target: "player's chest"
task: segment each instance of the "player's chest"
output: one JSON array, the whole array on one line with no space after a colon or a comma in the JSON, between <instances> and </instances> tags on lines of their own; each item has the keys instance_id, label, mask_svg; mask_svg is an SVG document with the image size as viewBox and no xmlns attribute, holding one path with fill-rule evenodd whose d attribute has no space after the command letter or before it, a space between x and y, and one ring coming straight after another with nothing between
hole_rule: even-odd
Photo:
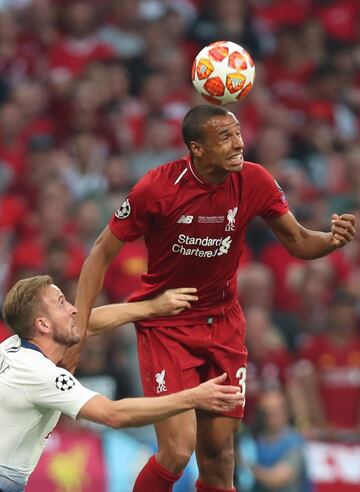
<instances>
[{"instance_id":1,"label":"player's chest","mask_svg":"<svg viewBox=\"0 0 360 492\"><path fill-rule=\"evenodd\" d=\"M198 233L211 231L220 233L225 232L234 232L243 226L247 218L243 214L240 191L229 188L225 190L214 190L208 191L201 190L196 193L176 195L172 202L163 215L164 226L168 228L189 230L196 229Z\"/></svg>"}]
</instances>

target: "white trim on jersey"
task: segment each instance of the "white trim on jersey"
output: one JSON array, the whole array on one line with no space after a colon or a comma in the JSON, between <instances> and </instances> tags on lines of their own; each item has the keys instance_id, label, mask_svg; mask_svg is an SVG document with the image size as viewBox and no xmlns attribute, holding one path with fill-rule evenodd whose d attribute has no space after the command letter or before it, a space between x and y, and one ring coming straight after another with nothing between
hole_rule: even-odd
<instances>
[{"instance_id":1,"label":"white trim on jersey","mask_svg":"<svg viewBox=\"0 0 360 492\"><path fill-rule=\"evenodd\" d=\"M187 171L187 166L178 177L174 183L174 185L177 185L180 181Z\"/></svg>"},{"instance_id":2,"label":"white trim on jersey","mask_svg":"<svg viewBox=\"0 0 360 492\"><path fill-rule=\"evenodd\" d=\"M19 337L15 335L0 343L0 365L3 369L0 373L0 484L6 470L5 478L10 477L15 483L22 484L34 469L40 457L49 435L57 423L62 412L75 419L80 410L91 398L97 394L82 386L78 380L69 372L63 368L57 366L37 349L31 348L31 344L25 342L23 346Z\"/></svg>"},{"instance_id":3,"label":"white trim on jersey","mask_svg":"<svg viewBox=\"0 0 360 492\"><path fill-rule=\"evenodd\" d=\"M191 172L197 181L201 183L201 184L205 184L204 181L201 180L195 173L192 166L191 160L189 158L188 164L189 162L189 167Z\"/></svg>"}]
</instances>

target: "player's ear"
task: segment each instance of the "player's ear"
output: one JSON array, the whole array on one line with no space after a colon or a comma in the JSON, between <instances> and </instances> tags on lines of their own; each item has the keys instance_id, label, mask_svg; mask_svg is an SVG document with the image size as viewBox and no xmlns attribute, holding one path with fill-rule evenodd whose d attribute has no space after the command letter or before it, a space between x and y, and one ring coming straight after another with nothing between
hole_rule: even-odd
<instances>
[{"instance_id":1,"label":"player's ear","mask_svg":"<svg viewBox=\"0 0 360 492\"><path fill-rule=\"evenodd\" d=\"M192 155L196 157L202 157L204 150L203 146L198 142L194 141L191 141L190 144L190 150Z\"/></svg>"},{"instance_id":2,"label":"player's ear","mask_svg":"<svg viewBox=\"0 0 360 492\"><path fill-rule=\"evenodd\" d=\"M37 317L35 320L35 326L40 333L44 334L49 332L49 324L47 319L45 318L47 317Z\"/></svg>"}]
</instances>

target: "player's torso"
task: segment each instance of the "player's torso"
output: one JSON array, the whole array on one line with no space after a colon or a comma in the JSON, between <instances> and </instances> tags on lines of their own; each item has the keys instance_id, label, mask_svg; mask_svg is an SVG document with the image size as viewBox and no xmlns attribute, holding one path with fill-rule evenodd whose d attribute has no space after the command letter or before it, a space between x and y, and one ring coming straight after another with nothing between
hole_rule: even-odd
<instances>
[{"instance_id":1,"label":"player's torso","mask_svg":"<svg viewBox=\"0 0 360 492\"><path fill-rule=\"evenodd\" d=\"M169 257L173 261L185 264L199 265L200 270L206 264L212 266L223 263L223 257L231 257L238 256L232 245L234 241L238 240L244 230L245 224L244 217L241 217L240 205L241 191L239 185L229 178L225 184L207 189L196 187L193 183L189 183L185 186L175 190L170 200L165 203L162 212L152 230L145 237L152 256L151 263L156 261L156 254L161 251L165 257Z\"/></svg>"},{"instance_id":2,"label":"player's torso","mask_svg":"<svg viewBox=\"0 0 360 492\"><path fill-rule=\"evenodd\" d=\"M188 171L184 178L166 194L160 204L161 210L145 237L149 253L148 274L144 276L145 284L155 281L164 287L193 286L198 287L200 300L197 307L213 305L228 300L234 296L234 279L243 246L246 226L249 219L242 197L242 180L240 174L230 173L224 183L217 185L206 185L197 181Z\"/></svg>"},{"instance_id":3,"label":"player's torso","mask_svg":"<svg viewBox=\"0 0 360 492\"><path fill-rule=\"evenodd\" d=\"M52 431L60 416L60 412L47 409L39 409L30 402L26 387L30 388L26 382L26 374L29 364L34 364L33 355L20 347L17 337L12 337L1 344L0 359L0 420L3 424L0 442L0 464L17 470L21 470L25 473L30 473L36 464L43 448L46 436Z\"/></svg>"}]
</instances>

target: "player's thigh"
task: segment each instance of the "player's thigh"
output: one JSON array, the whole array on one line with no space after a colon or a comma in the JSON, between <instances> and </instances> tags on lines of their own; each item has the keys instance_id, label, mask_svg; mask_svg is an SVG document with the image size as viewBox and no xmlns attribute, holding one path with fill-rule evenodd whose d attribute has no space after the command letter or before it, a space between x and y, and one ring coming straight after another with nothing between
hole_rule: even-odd
<instances>
[{"instance_id":1,"label":"player's thigh","mask_svg":"<svg viewBox=\"0 0 360 492\"><path fill-rule=\"evenodd\" d=\"M203 359L195 354L183 343L177 339L173 333L168 334L166 328L158 327L160 328L143 329L137 330L137 342L140 373L145 396L159 396L178 392L184 389L194 387L200 383L200 377L198 371L198 367L204 363Z\"/></svg>"},{"instance_id":2,"label":"player's thigh","mask_svg":"<svg viewBox=\"0 0 360 492\"><path fill-rule=\"evenodd\" d=\"M212 342L208 350L206 370L201 369L201 380L209 379L226 372L227 378L224 384L239 386L239 390L244 399L246 395L246 372L247 350L244 344L245 330L245 321L242 313L239 307L236 306L228 312L224 319L217 322L213 325ZM233 417L239 419L243 417L244 407L240 404L231 412L221 414L226 417Z\"/></svg>"},{"instance_id":3,"label":"player's thigh","mask_svg":"<svg viewBox=\"0 0 360 492\"><path fill-rule=\"evenodd\" d=\"M196 450L198 461L203 457L210 458L214 457L215 458L227 452L231 455L233 452L235 435L238 430L240 423L238 419L199 410L196 412L197 416L197 441Z\"/></svg>"},{"instance_id":4,"label":"player's thigh","mask_svg":"<svg viewBox=\"0 0 360 492\"><path fill-rule=\"evenodd\" d=\"M190 410L155 423L155 428L160 452L165 452L170 455L179 454L191 455L195 448L197 432L197 420L195 410Z\"/></svg>"}]
</instances>

